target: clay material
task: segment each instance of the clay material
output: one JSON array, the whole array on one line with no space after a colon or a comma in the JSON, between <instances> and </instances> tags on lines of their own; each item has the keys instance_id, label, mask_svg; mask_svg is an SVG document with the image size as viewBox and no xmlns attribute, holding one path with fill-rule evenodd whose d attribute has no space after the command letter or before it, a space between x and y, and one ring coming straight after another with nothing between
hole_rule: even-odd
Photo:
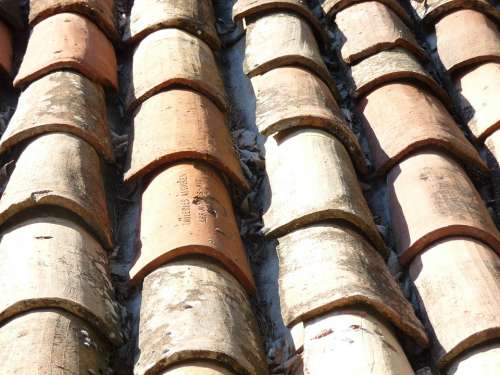
<instances>
[{"instance_id":1,"label":"clay material","mask_svg":"<svg viewBox=\"0 0 500 375\"><path fill-rule=\"evenodd\" d=\"M262 134L269 136L279 132L298 127L316 127L330 132L340 140L348 150L357 169L366 174L367 168L363 153L356 137L343 118L340 109L328 87L313 73L304 69L295 67L280 67L251 79L256 98L256 125Z\"/></svg>"},{"instance_id":2,"label":"clay material","mask_svg":"<svg viewBox=\"0 0 500 375\"><path fill-rule=\"evenodd\" d=\"M39 310L21 315L0 328L0 374L38 374L65 375L72 374L104 374L109 373L108 361L110 354L110 348L98 335L89 324L74 316L61 310Z\"/></svg>"},{"instance_id":3,"label":"clay material","mask_svg":"<svg viewBox=\"0 0 500 375\"><path fill-rule=\"evenodd\" d=\"M28 144L19 157L0 201L0 224L4 222L15 215L27 209L47 205L62 207L78 215L96 234L105 248L112 249L111 223L109 219L99 157L93 148L87 143L72 135L60 133L50 133L39 137Z\"/></svg>"},{"instance_id":4,"label":"clay material","mask_svg":"<svg viewBox=\"0 0 500 375\"><path fill-rule=\"evenodd\" d=\"M81 14L89 18L107 34L111 40L118 40L118 33L116 23L114 4L114 0L30 0L29 13L28 17L31 28L37 23L49 17L62 12L75 13Z\"/></svg>"},{"instance_id":5,"label":"clay material","mask_svg":"<svg viewBox=\"0 0 500 375\"><path fill-rule=\"evenodd\" d=\"M427 60L427 56L416 40L412 32L390 8L379 2L375 1L368 1L353 5L341 11L337 14L335 22L344 41L341 46L341 55L344 61L349 64L353 64L378 52L398 46L409 50L421 59Z\"/></svg>"},{"instance_id":6,"label":"clay material","mask_svg":"<svg viewBox=\"0 0 500 375\"><path fill-rule=\"evenodd\" d=\"M395 81L406 80L415 80L429 87L434 94L446 105L450 107L450 100L447 94L425 70L422 66L412 54L400 48L394 48L394 49L383 51L376 54L351 67L351 76L355 91L355 95L360 96L364 95L384 84Z\"/></svg>"},{"instance_id":7,"label":"clay material","mask_svg":"<svg viewBox=\"0 0 500 375\"><path fill-rule=\"evenodd\" d=\"M183 364L170 367L169 369L161 373L163 375L237 375L232 372L220 366L216 365L210 362L195 361L197 362L191 362L187 364Z\"/></svg>"},{"instance_id":8,"label":"clay material","mask_svg":"<svg viewBox=\"0 0 500 375\"><path fill-rule=\"evenodd\" d=\"M34 26L28 44L26 52L18 73L14 81L15 87L23 87L49 73L57 70L70 69L78 71L97 83L117 89L118 85L117 72L117 62L112 44L94 23L84 16L72 13L59 13L42 21Z\"/></svg>"},{"instance_id":9,"label":"clay material","mask_svg":"<svg viewBox=\"0 0 500 375\"><path fill-rule=\"evenodd\" d=\"M362 310L340 310L309 322L305 323L304 364L304 375L358 374L383 375L415 375L403 350L388 326L382 321Z\"/></svg>"},{"instance_id":10,"label":"clay material","mask_svg":"<svg viewBox=\"0 0 500 375\"><path fill-rule=\"evenodd\" d=\"M500 63L486 63L475 67L457 76L454 82L459 95L460 110L469 128L474 136L481 142L487 137L500 128L500 96Z\"/></svg>"},{"instance_id":11,"label":"clay material","mask_svg":"<svg viewBox=\"0 0 500 375\"><path fill-rule=\"evenodd\" d=\"M314 129L303 129L279 138L269 137L266 143L266 166L271 196L270 202L263 215L264 231L268 237L279 237L299 228L322 221L341 221L349 223L365 235L383 256L387 255L385 245L375 225L365 200L348 154L340 142L330 134Z\"/></svg>"},{"instance_id":12,"label":"clay material","mask_svg":"<svg viewBox=\"0 0 500 375\"><path fill-rule=\"evenodd\" d=\"M0 20L0 44L2 47L0 50L0 74L8 78L12 72L12 63L13 57L12 42L11 38L12 38L10 30L6 24Z\"/></svg>"},{"instance_id":13,"label":"clay material","mask_svg":"<svg viewBox=\"0 0 500 375\"><path fill-rule=\"evenodd\" d=\"M338 12L354 4L362 3L367 0L321 0L321 6L325 14L330 17L334 19ZM405 9L401 5L399 1L395 0L377 0L389 8L394 12L410 27L413 23L411 18Z\"/></svg>"},{"instance_id":14,"label":"clay material","mask_svg":"<svg viewBox=\"0 0 500 375\"><path fill-rule=\"evenodd\" d=\"M140 246L138 258L130 273L136 283L160 265L168 262L177 257L192 254L202 254L213 258L221 263L251 292L255 291L255 286L247 257L239 233L229 194L223 182L213 169L203 163L187 162L173 165L156 176L145 189L142 198L140 232Z\"/></svg>"},{"instance_id":15,"label":"clay material","mask_svg":"<svg viewBox=\"0 0 500 375\"><path fill-rule=\"evenodd\" d=\"M280 304L284 322L288 327L299 321L306 321L336 309L356 305L364 305L377 311L409 337L425 347L429 343L423 327L416 317L411 306L402 294L400 289L386 267L382 258L366 241L362 236L347 227L343 227L336 224L321 224L295 231L280 238L277 248L280 266L279 274Z\"/></svg>"},{"instance_id":16,"label":"clay material","mask_svg":"<svg viewBox=\"0 0 500 375\"><path fill-rule=\"evenodd\" d=\"M135 375L156 374L170 366L181 362L207 360L212 360L240 375L267 375L267 367L256 323L245 291L235 279L221 267L204 259L187 258L181 261L176 261L158 269L146 277L143 286L139 328L138 357L135 367Z\"/></svg>"},{"instance_id":17,"label":"clay material","mask_svg":"<svg viewBox=\"0 0 500 375\"><path fill-rule=\"evenodd\" d=\"M430 148L437 148L444 152L452 155L466 166L487 173L488 169L475 149L466 138L442 103L425 89L414 84L393 82L382 86L372 91L358 101L358 106L369 144L376 175L383 175L399 162L419 149Z\"/></svg>"},{"instance_id":18,"label":"clay material","mask_svg":"<svg viewBox=\"0 0 500 375\"><path fill-rule=\"evenodd\" d=\"M212 2L213 1L207 0L135 0L131 9L130 17L125 29L124 36L124 41L135 44L141 41L147 35L157 30L165 28L177 28L188 32L200 38L213 49L216 50L220 48L220 43L215 26L216 22Z\"/></svg>"},{"instance_id":19,"label":"clay material","mask_svg":"<svg viewBox=\"0 0 500 375\"><path fill-rule=\"evenodd\" d=\"M500 62L500 35L497 26L494 21L489 18L484 14L473 10L466 9L464 10L459 10L447 15L437 22L435 26L437 43L437 50L440 59L445 69L452 75L456 70L466 66L482 62L493 61Z\"/></svg>"},{"instance_id":20,"label":"clay material","mask_svg":"<svg viewBox=\"0 0 500 375\"><path fill-rule=\"evenodd\" d=\"M238 22L246 18L258 17L259 16L266 13L273 13L277 11L290 11L304 17L313 29L317 37L318 44L322 45L328 43L328 36L327 36L318 20L310 10L307 0L237 0L232 9L233 17L234 21Z\"/></svg>"},{"instance_id":21,"label":"clay material","mask_svg":"<svg viewBox=\"0 0 500 375\"><path fill-rule=\"evenodd\" d=\"M107 120L105 95L101 87L79 74L68 71L58 71L47 75L34 82L21 94L16 111L0 141L0 153L4 153L21 142L44 133L55 132L67 132L79 137L91 144L102 156L109 160L113 160L113 151L110 139Z\"/></svg>"},{"instance_id":22,"label":"clay material","mask_svg":"<svg viewBox=\"0 0 500 375\"><path fill-rule=\"evenodd\" d=\"M80 227L68 219L53 217L40 217L25 221L4 231L0 243L0 273L5 276L0 279L0 288L4 291L0 296L0 320L4 321L11 317L30 310L44 308L56 308L65 310L87 321L112 342L119 345L122 339L118 306L114 300L114 292L108 272L107 256L96 240Z\"/></svg>"},{"instance_id":23,"label":"clay material","mask_svg":"<svg viewBox=\"0 0 500 375\"><path fill-rule=\"evenodd\" d=\"M309 69L320 77L329 87L335 97L339 98L335 84L323 60L312 30L306 20L297 14L285 12L274 12L270 14L265 14L248 24L246 32L246 39L245 58L243 64L243 70L250 78L264 73L276 68L291 65L296 65Z\"/></svg>"},{"instance_id":24,"label":"clay material","mask_svg":"<svg viewBox=\"0 0 500 375\"><path fill-rule=\"evenodd\" d=\"M456 10L463 9L474 9L486 14L500 22L500 13L486 0L428 0L424 1L420 0L410 0L411 5L422 22L426 25L431 26L443 16Z\"/></svg>"},{"instance_id":25,"label":"clay material","mask_svg":"<svg viewBox=\"0 0 500 375\"><path fill-rule=\"evenodd\" d=\"M129 112L133 111L139 104L160 91L174 85L179 86L186 86L202 93L212 100L221 110L225 111L227 106L223 83L220 76L214 54L208 45L200 39L188 33L178 29L163 29L146 36L133 53L133 61L129 77L130 81L127 92L126 105Z\"/></svg>"},{"instance_id":26,"label":"clay material","mask_svg":"<svg viewBox=\"0 0 500 375\"><path fill-rule=\"evenodd\" d=\"M131 136L131 144L125 172L125 181L131 181L143 176L165 164L185 159L196 159L205 160L224 173L243 189L249 189L249 185L242 171L224 115L208 98L197 92L184 89L174 89L161 92L145 101L137 110L133 116L132 121L133 132Z\"/></svg>"},{"instance_id":27,"label":"clay material","mask_svg":"<svg viewBox=\"0 0 500 375\"><path fill-rule=\"evenodd\" d=\"M468 352L464 355L456 359L447 371L445 375L471 375L475 374L488 375L496 375L500 366L500 343L496 342L491 344L480 346Z\"/></svg>"},{"instance_id":28,"label":"clay material","mask_svg":"<svg viewBox=\"0 0 500 375\"><path fill-rule=\"evenodd\" d=\"M500 301L498 297L500 293L500 259L490 248L482 243L472 239L460 237L454 237L431 245L427 250L415 258L410 267L410 276L415 285L425 317L430 328L432 343L431 350L440 368L444 368L459 354L489 340L500 338Z\"/></svg>"},{"instance_id":29,"label":"clay material","mask_svg":"<svg viewBox=\"0 0 500 375\"><path fill-rule=\"evenodd\" d=\"M388 176L388 183L392 228L398 253L403 264L407 264L416 255L427 248L431 243L447 237L456 236L470 236L490 245L494 249L500 252L500 236L485 205L470 179L456 161L442 153L428 150L417 153L402 162L391 171Z\"/></svg>"}]
</instances>

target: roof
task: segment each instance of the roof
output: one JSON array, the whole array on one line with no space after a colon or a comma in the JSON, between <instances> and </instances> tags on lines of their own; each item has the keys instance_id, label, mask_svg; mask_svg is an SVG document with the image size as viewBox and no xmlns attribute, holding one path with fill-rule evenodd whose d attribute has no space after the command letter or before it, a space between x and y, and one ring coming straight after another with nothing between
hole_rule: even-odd
<instances>
[{"instance_id":1,"label":"roof","mask_svg":"<svg viewBox=\"0 0 500 375\"><path fill-rule=\"evenodd\" d=\"M500 39L498 10L486 0L408 1L313 0L155 1L31 0L19 8L14 1L0 0L0 120L9 121L0 139L0 177L3 184L0 207L0 374L97 374L244 375L395 374L496 375L500 366L500 182ZM18 101L14 112L4 104Z\"/></svg>"}]
</instances>

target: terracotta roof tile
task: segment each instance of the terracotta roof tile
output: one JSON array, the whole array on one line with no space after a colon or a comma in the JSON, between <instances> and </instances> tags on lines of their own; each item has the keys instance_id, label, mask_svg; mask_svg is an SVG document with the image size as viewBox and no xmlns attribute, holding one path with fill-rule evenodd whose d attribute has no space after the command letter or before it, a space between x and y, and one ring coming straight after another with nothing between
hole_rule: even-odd
<instances>
[{"instance_id":1,"label":"terracotta roof tile","mask_svg":"<svg viewBox=\"0 0 500 375\"><path fill-rule=\"evenodd\" d=\"M9 318L30 310L44 308L55 308L65 310L89 322L96 330L113 343L120 344L123 338L120 331L120 317L118 308L114 300L114 293L108 272L108 263L106 254L96 240L80 227L68 219L55 217L40 217L27 220L3 231L0 243L0 273L5 276L0 279L0 288L7 292L0 295L0 320L4 321Z\"/></svg>"},{"instance_id":2,"label":"terracotta roof tile","mask_svg":"<svg viewBox=\"0 0 500 375\"><path fill-rule=\"evenodd\" d=\"M55 71L35 81L21 94L16 111L0 140L0 153L3 153L22 142L42 134L53 132L63 132L70 133L81 138L89 143L103 156L109 160L114 160L113 151L110 140L107 120L105 96L101 87L79 74L69 71Z\"/></svg>"},{"instance_id":3,"label":"terracotta roof tile","mask_svg":"<svg viewBox=\"0 0 500 375\"><path fill-rule=\"evenodd\" d=\"M11 37L11 32L9 28L5 23L0 20L0 44L2 47L0 51L0 74L6 76L10 76L12 69L12 62L13 54Z\"/></svg>"},{"instance_id":4,"label":"terracotta roof tile","mask_svg":"<svg viewBox=\"0 0 500 375\"><path fill-rule=\"evenodd\" d=\"M116 40L119 38L117 29L114 4L115 0L30 0L29 9L29 24L32 26L46 18L59 13L65 12L81 14L89 18L107 34L111 40Z\"/></svg>"},{"instance_id":5,"label":"terracotta roof tile","mask_svg":"<svg viewBox=\"0 0 500 375\"><path fill-rule=\"evenodd\" d=\"M60 13L44 20L34 26L22 64L13 84L18 87L26 86L32 82L51 72L64 69L72 69L80 72L96 82L116 89L118 85L117 80L117 63L112 44L94 23L81 15L70 13Z\"/></svg>"},{"instance_id":6,"label":"terracotta roof tile","mask_svg":"<svg viewBox=\"0 0 500 375\"><path fill-rule=\"evenodd\" d=\"M467 125L475 137L482 142L489 135L496 130L500 128L500 96L500 63L484 63L460 74L455 77L455 86L459 94L460 109L467 121Z\"/></svg>"},{"instance_id":7,"label":"terracotta roof tile","mask_svg":"<svg viewBox=\"0 0 500 375\"><path fill-rule=\"evenodd\" d=\"M491 375L496 375L500 366L500 345L497 341L493 343L478 347L468 352L461 357L455 360L446 373L446 375L468 375L472 374Z\"/></svg>"},{"instance_id":8,"label":"terracotta roof tile","mask_svg":"<svg viewBox=\"0 0 500 375\"><path fill-rule=\"evenodd\" d=\"M321 6L325 13L330 17L335 17L338 12L355 4L362 3L367 0L320 0ZM392 9L407 25L412 25L412 21L410 16L397 0L377 0L381 3Z\"/></svg>"},{"instance_id":9,"label":"terracotta roof tile","mask_svg":"<svg viewBox=\"0 0 500 375\"><path fill-rule=\"evenodd\" d=\"M279 281L281 308L285 325L291 325L299 321L306 321L335 309L357 305L364 305L377 311L409 337L424 346L429 342L423 327L414 314L411 306L402 293L386 267L382 258L360 235L351 229L334 224L321 224L295 231L280 238L277 251L280 262Z\"/></svg>"},{"instance_id":10,"label":"terracotta roof tile","mask_svg":"<svg viewBox=\"0 0 500 375\"><path fill-rule=\"evenodd\" d=\"M200 361L195 362L191 362L187 364L182 364L170 367L160 374L163 375L235 375L234 373L225 368L221 366L215 365L211 362L207 361L206 362Z\"/></svg>"},{"instance_id":11,"label":"terracotta roof tile","mask_svg":"<svg viewBox=\"0 0 500 375\"><path fill-rule=\"evenodd\" d=\"M251 18L259 16L266 13L275 13L279 11L292 12L297 14L305 18L312 28L317 37L321 49L323 43L327 43L327 36L320 23L308 7L307 0L237 0L232 9L233 19L238 22L246 18Z\"/></svg>"},{"instance_id":12,"label":"terracotta roof tile","mask_svg":"<svg viewBox=\"0 0 500 375\"><path fill-rule=\"evenodd\" d=\"M369 239L379 252L386 256L387 249L375 225L365 200L348 154L340 142L330 134L314 129L304 129L279 138L269 137L266 143L266 166L272 198L263 216L265 234L270 237L280 237L292 231L319 221L342 221L350 223ZM292 202L289 197L294 197Z\"/></svg>"},{"instance_id":13,"label":"terracotta roof tile","mask_svg":"<svg viewBox=\"0 0 500 375\"><path fill-rule=\"evenodd\" d=\"M60 133L50 133L37 138L27 145L17 160L15 168L8 182L0 201L0 222L3 223L8 219L29 208L47 205L53 205L64 208L77 214L96 233L102 244L109 250L112 246L111 224L109 220L99 158L94 149L87 143L72 135Z\"/></svg>"},{"instance_id":14,"label":"terracotta roof tile","mask_svg":"<svg viewBox=\"0 0 500 375\"><path fill-rule=\"evenodd\" d=\"M455 357L466 350L492 339L500 339L500 301L498 297L500 290L500 259L489 247L477 241L467 238L455 237L434 244L414 259L410 267L410 275L415 285L421 303L428 321L433 342L432 351L440 367L445 367Z\"/></svg>"},{"instance_id":15,"label":"terracotta roof tile","mask_svg":"<svg viewBox=\"0 0 500 375\"><path fill-rule=\"evenodd\" d=\"M350 74L355 88L357 97L363 95L380 86L389 82L405 80L412 80L420 82L430 88L432 92L448 106L450 106L450 100L446 92L442 89L428 72L423 67L413 55L400 47L384 51L365 59L361 62L352 66Z\"/></svg>"},{"instance_id":16,"label":"terracotta roof tile","mask_svg":"<svg viewBox=\"0 0 500 375\"><path fill-rule=\"evenodd\" d=\"M191 254L202 254L213 258L222 263L251 293L255 287L247 257L238 230L229 194L220 177L209 167L203 163L186 162L173 165L156 176L145 189L142 198L141 210L139 258L130 273L136 283L160 265L171 261L175 258Z\"/></svg>"},{"instance_id":17,"label":"terracotta roof tile","mask_svg":"<svg viewBox=\"0 0 500 375\"><path fill-rule=\"evenodd\" d=\"M220 76L214 54L208 45L193 35L178 29L163 29L146 36L133 53L133 61L130 70L129 85L127 89L126 104L128 111L134 110L140 103L162 90L174 85L186 86L198 91L210 98L221 110L226 110L227 106L223 83ZM163 63L168 60L168 64Z\"/></svg>"},{"instance_id":18,"label":"terracotta roof tile","mask_svg":"<svg viewBox=\"0 0 500 375\"><path fill-rule=\"evenodd\" d=\"M305 19L296 14L287 12L275 12L275 13L263 15L248 24L246 32L246 46L243 67L244 72L250 77L262 74L278 67L293 65L307 68L316 74L328 85L334 96L338 97L336 86L321 56L319 48L311 28Z\"/></svg>"},{"instance_id":19,"label":"terracotta roof tile","mask_svg":"<svg viewBox=\"0 0 500 375\"><path fill-rule=\"evenodd\" d=\"M366 173L367 168L363 153L356 137L343 118L340 109L328 87L314 74L304 69L292 66L273 69L268 72L250 79L256 98L256 124L260 132L265 135L269 135L294 128L305 127L316 127L330 132L340 140L349 152L357 169L362 173Z\"/></svg>"},{"instance_id":20,"label":"terracotta roof tile","mask_svg":"<svg viewBox=\"0 0 500 375\"><path fill-rule=\"evenodd\" d=\"M340 11L336 16L335 21L340 32L342 41L341 46L341 56L346 63L352 64L357 62L378 52L398 46L409 50L421 59L427 59L427 55L419 45L410 29L402 21L389 7L377 1L368 1L355 4Z\"/></svg>"},{"instance_id":21,"label":"terracotta roof tile","mask_svg":"<svg viewBox=\"0 0 500 375\"><path fill-rule=\"evenodd\" d=\"M436 23L436 28L437 50L441 61L448 72L453 73L458 69L476 63L488 61L495 61L500 62L500 34L495 22L482 13L472 10L459 10L447 15Z\"/></svg>"},{"instance_id":22,"label":"terracotta roof tile","mask_svg":"<svg viewBox=\"0 0 500 375\"><path fill-rule=\"evenodd\" d=\"M248 189L248 183L241 169L238 157L235 152L224 114L206 97L199 93L184 89L173 89L168 91L164 91L150 98L140 105L132 117L132 138L124 179L128 181L141 177L165 164L185 159L198 160L204 160L224 173L243 189Z\"/></svg>"},{"instance_id":23,"label":"terracotta roof tile","mask_svg":"<svg viewBox=\"0 0 500 375\"><path fill-rule=\"evenodd\" d=\"M459 9L474 9L479 10L494 17L500 21L500 13L486 0L428 0L424 1L418 0L410 0L410 2L420 20L424 22L424 24L433 24L446 14Z\"/></svg>"},{"instance_id":24,"label":"terracotta roof tile","mask_svg":"<svg viewBox=\"0 0 500 375\"><path fill-rule=\"evenodd\" d=\"M483 241L500 252L500 236L485 205L474 186L461 167L452 159L439 152L429 151L423 151L415 154L402 162L391 171L388 176L389 199L393 230L397 249L402 263L406 264L416 255L434 242L446 237L457 236L469 236Z\"/></svg>"},{"instance_id":25,"label":"terracotta roof tile","mask_svg":"<svg viewBox=\"0 0 500 375\"><path fill-rule=\"evenodd\" d=\"M329 373L348 374L404 375L413 375L414 372L394 334L386 323L371 314L361 310L340 310L305 323L304 364L304 374L325 374Z\"/></svg>"},{"instance_id":26,"label":"terracotta roof tile","mask_svg":"<svg viewBox=\"0 0 500 375\"><path fill-rule=\"evenodd\" d=\"M372 160L377 174L382 175L405 158L419 150L426 148L437 148L453 156L467 166L486 172L487 168L475 149L465 138L462 132L442 103L425 89L414 84L402 82L393 82L377 88L359 100L358 108L361 113L372 156Z\"/></svg>"},{"instance_id":27,"label":"terracotta roof tile","mask_svg":"<svg viewBox=\"0 0 500 375\"><path fill-rule=\"evenodd\" d=\"M0 344L2 348L0 352L0 374L60 374L63 368L65 373L79 374L89 374L91 370L96 374L109 371L107 354L110 350L105 343L88 323L70 314L60 310L50 309L52 310L37 310L22 315L2 326L0 330Z\"/></svg>"},{"instance_id":28,"label":"terracotta roof tile","mask_svg":"<svg viewBox=\"0 0 500 375\"><path fill-rule=\"evenodd\" d=\"M143 287L139 331L139 357L136 363L134 373L138 375L156 373L180 362L206 360L215 361L241 375L267 375L266 363L262 350L257 326L245 291L236 280L222 268L204 260L190 258L168 264L156 270L145 278Z\"/></svg>"},{"instance_id":29,"label":"terracotta roof tile","mask_svg":"<svg viewBox=\"0 0 500 375\"><path fill-rule=\"evenodd\" d=\"M220 49L220 44L215 27L215 17L212 2L209 0L185 0L181 1L175 0L135 0L132 7L129 19L124 32L124 41L131 43L137 43L149 34L157 30L167 28L175 28L186 31L201 39L215 50Z\"/></svg>"}]
</instances>

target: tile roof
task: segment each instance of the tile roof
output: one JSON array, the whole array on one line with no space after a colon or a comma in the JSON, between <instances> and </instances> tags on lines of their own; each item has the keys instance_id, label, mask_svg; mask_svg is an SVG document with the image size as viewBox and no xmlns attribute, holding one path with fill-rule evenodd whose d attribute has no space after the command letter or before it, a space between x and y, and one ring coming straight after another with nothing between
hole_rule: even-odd
<instances>
[{"instance_id":1,"label":"tile roof","mask_svg":"<svg viewBox=\"0 0 500 375\"><path fill-rule=\"evenodd\" d=\"M500 230L500 39L498 6L486 0L213 0L32 0L23 2L0 0L0 291L0 374L38 374L235 375L410 374L496 375L500 364Z\"/></svg>"}]
</instances>

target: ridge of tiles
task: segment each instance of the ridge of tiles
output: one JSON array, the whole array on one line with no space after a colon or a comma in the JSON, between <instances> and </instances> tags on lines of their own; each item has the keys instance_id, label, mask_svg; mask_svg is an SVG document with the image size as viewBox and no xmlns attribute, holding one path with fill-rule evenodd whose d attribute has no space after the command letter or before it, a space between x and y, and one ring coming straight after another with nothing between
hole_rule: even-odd
<instances>
[{"instance_id":1,"label":"ridge of tiles","mask_svg":"<svg viewBox=\"0 0 500 375\"><path fill-rule=\"evenodd\" d=\"M0 278L0 345L0 373L58 373L61 368L70 373L109 373L111 353L124 342L121 307L117 302L109 268L108 252L115 248L102 167L103 160L112 161L113 157L106 112L105 87L116 87L117 66L113 46L101 28L107 22L114 24L113 1L47 1L29 1L31 31L21 68L14 80L14 85L22 90L16 110L0 140L2 157L12 169L0 198L0 266L2 270ZM12 76L11 25L22 19L20 9L15 9L14 2L0 1L1 68ZM103 6L109 11L102 15ZM10 21L4 23L6 13Z\"/></svg>"},{"instance_id":2,"label":"ridge of tiles","mask_svg":"<svg viewBox=\"0 0 500 375\"><path fill-rule=\"evenodd\" d=\"M483 373L487 375L497 372L491 365L498 359L500 321L487 310L497 302L499 293L498 255L500 248L498 230L493 226L483 206L477 208L467 207L468 212L474 215L481 214L473 222L473 227L463 227L463 232L456 230L454 236L432 244L410 264L410 272L427 312L425 318L429 326L433 327L433 355L439 366L451 374ZM483 150L492 171L493 193L499 218L499 167L500 153L495 141L500 137L500 111L498 104L500 97L500 33L499 29L500 13L490 2L478 0L468 1L449 0L445 1L430 1L425 12L417 2L410 2L427 34L436 40L436 57L452 83L449 88L463 122L469 129L474 139ZM431 305L437 299L437 289L428 288L440 277L447 277L451 280L449 292L440 301L451 304L446 306ZM456 314L458 326L442 326L438 312L442 314ZM448 252L448 273L431 274L427 273L440 264ZM466 319L481 316L482 325L471 325L468 331ZM495 238L483 238L480 226L485 224L492 227L486 231ZM460 286L467 280L468 293L464 294ZM462 192L460 205L470 198ZM488 341L493 343L488 350L481 350ZM458 208L454 202L451 207ZM447 306L455 306L451 310Z\"/></svg>"},{"instance_id":3,"label":"ridge of tiles","mask_svg":"<svg viewBox=\"0 0 500 375\"><path fill-rule=\"evenodd\" d=\"M239 231L231 197L231 191L246 192L249 187L233 145L228 122L226 93L218 65L219 38L215 30L215 16L212 1L151 1L135 0L124 32L124 39L132 48L127 74L128 84L124 91L125 101L131 125L131 141L125 167L124 184L130 184L141 181L140 215L137 220L137 257L130 271L130 285L142 285L137 354L134 366L134 374L219 374L266 375L268 371L259 330L250 305L250 298L255 292L255 284L247 255Z\"/></svg>"},{"instance_id":4,"label":"ridge of tiles","mask_svg":"<svg viewBox=\"0 0 500 375\"><path fill-rule=\"evenodd\" d=\"M487 1L436 1L410 1L420 21L424 24L427 33L435 33L438 57L454 85L448 96L427 70L427 64L420 58L406 24L393 17L379 17L384 23L358 23L346 17L355 13L361 18L375 15L374 1L350 1L335 9L335 1L325 2L342 37L339 49L350 69L358 113L364 126L375 168L375 177L384 178L388 189L389 213L397 251L402 265L407 267L419 301L419 309L431 341L431 354L439 370L447 374L494 374L499 370L490 365L498 360L497 348L500 332L500 323L494 307L500 296L498 267L500 250L500 234L484 202L466 171L475 170L489 172L476 149L468 141L448 110L455 104L479 145L485 143L493 159L498 151L493 142L500 117L498 103L500 88L497 69L500 44L498 13ZM346 58L357 51L370 51L359 61ZM394 11L394 4L379 0L376 9L385 7ZM491 350L478 354L486 342L492 342ZM405 43L395 43L394 33L406 39ZM370 38L358 38L363 33L370 34ZM446 96L453 98L454 102L447 102Z\"/></svg>"},{"instance_id":5,"label":"ridge of tiles","mask_svg":"<svg viewBox=\"0 0 500 375\"><path fill-rule=\"evenodd\" d=\"M258 129L265 138L266 174L271 196L263 212L263 233L269 241L275 241L279 264L279 296L283 322L297 339L295 349L302 359L304 374L349 373L367 373L372 353L384 359L377 368L379 374L413 374L411 366L395 335L402 335L425 347L429 341L422 325L391 275L384 261L388 254L386 246L375 224L362 192L356 173L367 176L368 170L358 160L365 158L356 138L343 117L336 101L339 97L329 71L325 68L319 43L323 40L314 37L314 26L310 20L312 14L305 1L253 1L237 0L233 8L233 18L244 25L245 41L243 68L251 82L256 98L256 121ZM365 337L358 327L379 333L373 340ZM383 342L391 342L391 349L384 347ZM338 344L348 339L351 345ZM336 355L335 350L342 351L342 355ZM334 338L331 332L340 332Z\"/></svg>"}]
</instances>

